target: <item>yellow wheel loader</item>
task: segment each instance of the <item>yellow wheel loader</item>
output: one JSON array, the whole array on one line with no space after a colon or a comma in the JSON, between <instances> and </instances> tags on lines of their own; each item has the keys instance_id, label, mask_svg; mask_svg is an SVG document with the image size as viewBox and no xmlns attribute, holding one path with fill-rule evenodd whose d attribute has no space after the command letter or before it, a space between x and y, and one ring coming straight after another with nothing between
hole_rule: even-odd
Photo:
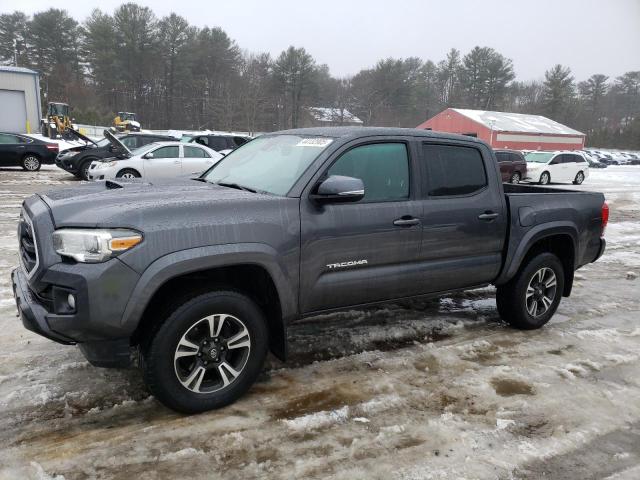
<instances>
[{"instance_id":1,"label":"yellow wheel loader","mask_svg":"<svg viewBox=\"0 0 640 480\"><path fill-rule=\"evenodd\" d=\"M118 112L116 117L114 118L113 125L116 131L121 132L139 132L141 127L139 123L136 118L136 114L131 112Z\"/></svg>"},{"instance_id":2,"label":"yellow wheel loader","mask_svg":"<svg viewBox=\"0 0 640 480\"><path fill-rule=\"evenodd\" d=\"M55 138L59 137L66 138L72 138L69 130L73 128L69 105L65 103L55 102L49 102L47 109L47 114L45 118L41 120L41 131L42 135L51 138Z\"/></svg>"}]
</instances>

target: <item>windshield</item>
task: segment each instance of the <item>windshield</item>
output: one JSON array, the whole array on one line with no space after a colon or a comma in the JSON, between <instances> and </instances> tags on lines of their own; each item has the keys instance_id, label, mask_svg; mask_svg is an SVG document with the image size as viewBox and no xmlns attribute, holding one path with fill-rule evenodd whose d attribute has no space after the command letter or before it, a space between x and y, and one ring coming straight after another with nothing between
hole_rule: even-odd
<instances>
[{"instance_id":1,"label":"windshield","mask_svg":"<svg viewBox=\"0 0 640 480\"><path fill-rule=\"evenodd\" d=\"M64 104L49 104L50 115L67 116L68 114L69 109L68 105Z\"/></svg>"},{"instance_id":2,"label":"windshield","mask_svg":"<svg viewBox=\"0 0 640 480\"><path fill-rule=\"evenodd\" d=\"M127 121L127 120L131 121L135 121L136 119L135 114L133 113L124 113L120 116L122 121Z\"/></svg>"},{"instance_id":3,"label":"windshield","mask_svg":"<svg viewBox=\"0 0 640 480\"><path fill-rule=\"evenodd\" d=\"M546 163L553 157L554 153L550 152L532 152L525 155L526 162L542 163Z\"/></svg>"},{"instance_id":4,"label":"windshield","mask_svg":"<svg viewBox=\"0 0 640 480\"><path fill-rule=\"evenodd\" d=\"M110 142L107 138L103 138L96 142L96 144L98 147L102 147L106 146L110 144Z\"/></svg>"},{"instance_id":5,"label":"windshield","mask_svg":"<svg viewBox=\"0 0 640 480\"><path fill-rule=\"evenodd\" d=\"M279 195L285 195L313 161L330 145L333 139L325 137L314 137L295 135L278 135L261 137L245 144L226 156L211 170L205 173L203 177L207 182L234 184L254 190L267 192Z\"/></svg>"}]
</instances>

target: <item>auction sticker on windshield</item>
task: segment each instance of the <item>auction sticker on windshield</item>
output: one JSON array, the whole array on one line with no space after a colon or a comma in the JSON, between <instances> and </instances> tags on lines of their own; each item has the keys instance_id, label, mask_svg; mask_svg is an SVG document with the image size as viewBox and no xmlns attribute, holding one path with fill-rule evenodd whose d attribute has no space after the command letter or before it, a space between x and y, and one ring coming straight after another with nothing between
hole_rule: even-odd
<instances>
[{"instance_id":1,"label":"auction sticker on windshield","mask_svg":"<svg viewBox=\"0 0 640 480\"><path fill-rule=\"evenodd\" d=\"M317 147L324 148L332 143L333 139L320 137L314 137L310 138L305 138L296 144L296 146L303 147Z\"/></svg>"}]
</instances>

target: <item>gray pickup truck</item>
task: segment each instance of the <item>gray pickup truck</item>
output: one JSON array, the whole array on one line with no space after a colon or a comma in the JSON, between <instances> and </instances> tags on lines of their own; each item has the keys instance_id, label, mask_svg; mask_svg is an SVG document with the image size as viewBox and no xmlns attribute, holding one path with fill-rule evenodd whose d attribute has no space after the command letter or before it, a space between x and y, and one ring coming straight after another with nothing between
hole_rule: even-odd
<instances>
[{"instance_id":1,"label":"gray pickup truck","mask_svg":"<svg viewBox=\"0 0 640 480\"><path fill-rule=\"evenodd\" d=\"M294 320L326 312L419 296L430 296L492 284L497 287L497 309L503 319L518 329L534 329L543 326L555 312L562 297L570 295L575 270L599 258L605 247L603 236L609 211L602 194L503 183L493 151L484 143L473 138L407 129L345 127L290 130L264 135L240 147L198 178L162 183L130 181L85 184L32 196L24 202L18 230L20 266L11 273L18 310L26 328L62 344L77 344L93 366L127 367L138 352L146 383L158 400L180 412L197 412L228 405L248 390L258 375L268 351L285 360L287 325Z\"/></svg>"}]
</instances>

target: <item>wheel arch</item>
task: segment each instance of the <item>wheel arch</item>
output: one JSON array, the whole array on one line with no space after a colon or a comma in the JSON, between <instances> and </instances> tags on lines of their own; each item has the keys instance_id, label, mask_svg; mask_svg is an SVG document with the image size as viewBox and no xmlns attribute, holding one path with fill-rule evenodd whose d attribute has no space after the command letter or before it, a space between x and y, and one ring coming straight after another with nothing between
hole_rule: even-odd
<instances>
[{"instance_id":1,"label":"wheel arch","mask_svg":"<svg viewBox=\"0 0 640 480\"><path fill-rule=\"evenodd\" d=\"M234 245L199 248L167 255L158 260L145 270L133 292L123 315L123 327L132 332L132 343L137 344L144 340L145 333L156 324L157 306L166 305L165 299L207 291L220 287L236 290L251 297L263 311L267 320L270 337L270 349L276 357L285 360L287 355L286 326L291 319L297 316L297 301L281 267L272 256L267 257L264 252L249 252L241 248L235 248L236 252L219 252L238 246ZM218 250L218 254L203 255L203 250Z\"/></svg>"},{"instance_id":2,"label":"wheel arch","mask_svg":"<svg viewBox=\"0 0 640 480\"><path fill-rule=\"evenodd\" d=\"M514 277L532 257L541 252L549 252L555 254L560 260L563 266L564 274L564 283L563 296L569 296L572 289L575 267L577 263L578 232L574 225L558 221L554 226L540 225L539 228L530 230L520 241L518 248L511 257L506 259L505 266L494 284L499 285L506 283Z\"/></svg>"},{"instance_id":3,"label":"wheel arch","mask_svg":"<svg viewBox=\"0 0 640 480\"><path fill-rule=\"evenodd\" d=\"M142 173L136 168L128 166L123 168L122 168L116 172L115 177L118 178L120 178L117 176L124 172L128 171L132 171L136 173L140 179L142 177Z\"/></svg>"}]
</instances>

